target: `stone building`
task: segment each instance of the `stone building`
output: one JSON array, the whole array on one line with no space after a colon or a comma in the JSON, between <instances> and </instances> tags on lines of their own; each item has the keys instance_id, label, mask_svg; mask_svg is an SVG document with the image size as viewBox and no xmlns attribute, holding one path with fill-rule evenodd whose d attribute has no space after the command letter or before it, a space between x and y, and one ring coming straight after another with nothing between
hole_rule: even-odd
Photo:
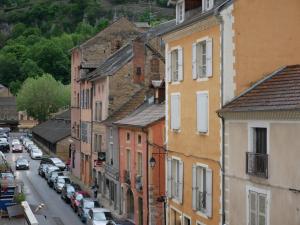
<instances>
[{"instance_id":1,"label":"stone building","mask_svg":"<svg viewBox=\"0 0 300 225\"><path fill-rule=\"evenodd\" d=\"M15 97L0 97L0 127L9 127L13 130L16 130L18 125L18 114L17 110L16 101Z\"/></svg>"}]
</instances>

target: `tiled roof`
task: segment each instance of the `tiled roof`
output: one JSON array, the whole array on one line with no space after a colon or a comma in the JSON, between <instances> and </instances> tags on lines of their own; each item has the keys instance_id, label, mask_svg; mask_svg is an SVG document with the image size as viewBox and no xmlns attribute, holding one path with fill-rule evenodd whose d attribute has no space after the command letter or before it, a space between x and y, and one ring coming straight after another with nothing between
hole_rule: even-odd
<instances>
[{"instance_id":1,"label":"tiled roof","mask_svg":"<svg viewBox=\"0 0 300 225\"><path fill-rule=\"evenodd\" d=\"M63 139L71 135L71 127L70 114L70 110L67 110L51 119L36 126L32 129L32 133L36 135L53 144L54 144Z\"/></svg>"},{"instance_id":2,"label":"tiled roof","mask_svg":"<svg viewBox=\"0 0 300 225\"><path fill-rule=\"evenodd\" d=\"M165 104L145 104L144 106L138 109L130 115L125 118L113 123L119 126L126 126L141 127L145 127L152 124L153 123L162 119L165 117Z\"/></svg>"},{"instance_id":3,"label":"tiled roof","mask_svg":"<svg viewBox=\"0 0 300 225\"><path fill-rule=\"evenodd\" d=\"M293 66L288 66L275 72L258 82L239 96L224 106L220 112L240 112L263 111L293 110L300 110L300 65L291 65Z\"/></svg>"},{"instance_id":4,"label":"tiled roof","mask_svg":"<svg viewBox=\"0 0 300 225\"><path fill-rule=\"evenodd\" d=\"M123 105L110 116L104 121L102 121L106 123L113 122L117 121L121 119L122 119L130 114L142 105L145 101L146 89L144 88L137 92Z\"/></svg>"},{"instance_id":5,"label":"tiled roof","mask_svg":"<svg viewBox=\"0 0 300 225\"><path fill-rule=\"evenodd\" d=\"M88 74L89 79L92 80L101 76L107 76L112 75L116 72L131 60L133 56L133 51L131 43L126 45L117 51L100 65L97 69L92 72Z\"/></svg>"}]
</instances>

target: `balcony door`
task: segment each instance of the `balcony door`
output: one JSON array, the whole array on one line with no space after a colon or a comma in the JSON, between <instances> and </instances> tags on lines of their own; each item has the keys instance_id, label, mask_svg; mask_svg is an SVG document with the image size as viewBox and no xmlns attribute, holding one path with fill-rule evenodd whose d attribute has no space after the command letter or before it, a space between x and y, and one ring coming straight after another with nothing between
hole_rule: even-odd
<instances>
[{"instance_id":1,"label":"balcony door","mask_svg":"<svg viewBox=\"0 0 300 225\"><path fill-rule=\"evenodd\" d=\"M254 149L253 149L255 153L262 154L267 154L267 128L253 128L253 136L254 146L253 144Z\"/></svg>"}]
</instances>

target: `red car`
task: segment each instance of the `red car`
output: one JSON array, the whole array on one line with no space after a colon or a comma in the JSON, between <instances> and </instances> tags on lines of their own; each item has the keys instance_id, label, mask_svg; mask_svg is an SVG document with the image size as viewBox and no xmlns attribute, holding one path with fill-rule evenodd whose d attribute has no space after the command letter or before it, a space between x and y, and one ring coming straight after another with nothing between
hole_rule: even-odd
<instances>
[{"instance_id":1,"label":"red car","mask_svg":"<svg viewBox=\"0 0 300 225\"><path fill-rule=\"evenodd\" d=\"M82 191L78 191L76 192L71 196L70 200L70 204L74 211L77 212L79 206L81 201L81 199L86 198L91 196L86 192Z\"/></svg>"},{"instance_id":2,"label":"red car","mask_svg":"<svg viewBox=\"0 0 300 225\"><path fill-rule=\"evenodd\" d=\"M23 146L20 144L14 144L12 147L12 152L14 153L18 153L16 152L21 153L23 152Z\"/></svg>"}]
</instances>

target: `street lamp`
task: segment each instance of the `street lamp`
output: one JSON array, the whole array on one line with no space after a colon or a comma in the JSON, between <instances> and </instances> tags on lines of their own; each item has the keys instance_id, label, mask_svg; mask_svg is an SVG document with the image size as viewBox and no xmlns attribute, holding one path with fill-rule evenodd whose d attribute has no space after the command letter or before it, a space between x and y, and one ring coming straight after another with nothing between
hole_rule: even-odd
<instances>
[{"instance_id":1,"label":"street lamp","mask_svg":"<svg viewBox=\"0 0 300 225\"><path fill-rule=\"evenodd\" d=\"M149 162L150 163L150 167L153 169L155 167L156 163L156 161L154 157L152 156Z\"/></svg>"}]
</instances>

